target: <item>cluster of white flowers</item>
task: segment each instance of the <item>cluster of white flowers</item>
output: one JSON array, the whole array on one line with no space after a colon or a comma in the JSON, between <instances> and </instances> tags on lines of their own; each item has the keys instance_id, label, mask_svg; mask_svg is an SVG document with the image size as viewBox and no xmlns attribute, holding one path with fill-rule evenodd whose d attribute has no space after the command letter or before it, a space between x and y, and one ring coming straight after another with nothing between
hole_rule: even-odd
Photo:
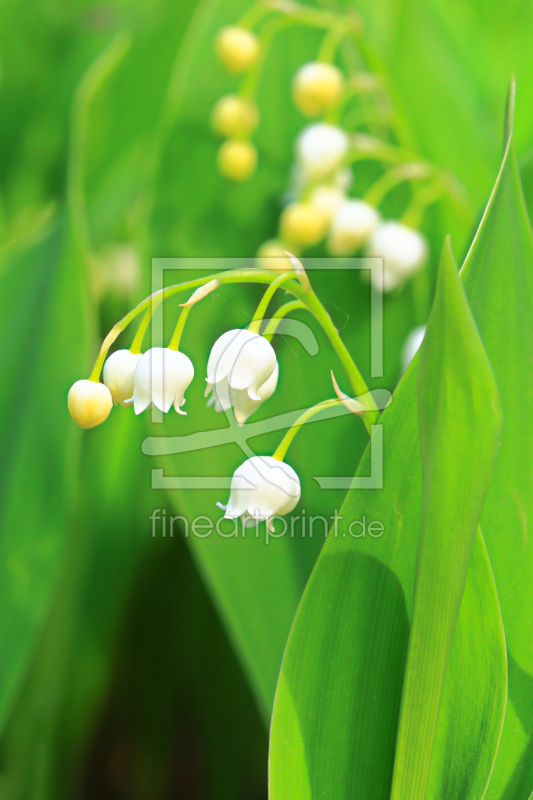
<instances>
[{"instance_id":1,"label":"cluster of white flowers","mask_svg":"<svg viewBox=\"0 0 533 800\"><path fill-rule=\"evenodd\" d=\"M257 251L258 266L284 272L287 268L285 249L296 253L324 242L326 251L330 256L345 257L358 253L383 258L383 269L372 270L372 281L377 289L387 292L399 286L424 266L427 259L427 243L420 232L394 220L383 220L378 209L352 193L353 137L339 124L331 124L330 119L342 119L342 109L355 90L354 78L347 75L322 50L322 58L300 65L293 78L291 90L293 103L304 117L316 119L298 135L287 202L280 215L278 236L263 243ZM224 96L215 104L211 119L212 129L225 139L218 151L218 169L228 179L240 181L250 178L255 171L258 160L257 150L250 140L260 121L259 109L250 95L250 85L255 85L255 77L251 84L245 80L237 93ZM264 60L262 38L243 25L225 26L216 36L215 47L218 58L230 73L241 75L256 67ZM363 72L358 77L358 86L367 91L372 89L372 74ZM290 14L305 17L305 7L293 7ZM349 25L349 21L339 17L338 25Z\"/></svg>"},{"instance_id":2,"label":"cluster of white flowers","mask_svg":"<svg viewBox=\"0 0 533 800\"><path fill-rule=\"evenodd\" d=\"M325 241L327 251L331 256L344 257L360 252L364 255L383 258L383 269L372 270L372 280L376 288L386 292L397 287L423 267L427 259L428 251L426 240L421 233L395 220L383 220L379 210L362 199L350 196L353 177L349 164L350 150L350 135L339 127L325 123L312 123L298 136L295 149L295 163L292 174L291 200L282 211L279 228L279 238L266 241L259 249L257 256L262 266L283 270L285 266L281 250L299 251Z\"/></svg>"},{"instance_id":3,"label":"cluster of white flowers","mask_svg":"<svg viewBox=\"0 0 533 800\"><path fill-rule=\"evenodd\" d=\"M168 347L152 347L142 354L125 349L117 350L106 360L103 371L103 383L92 379L80 380L73 384L68 395L68 408L73 419L83 428L92 428L102 423L108 417L113 405L132 406L136 415L153 406L166 414L173 406L177 413L184 414L185 393L194 378L194 368L190 359L182 352ZM208 404L218 412L233 410L237 424L242 425L275 390L278 382L279 366L274 348L265 337L248 329L233 329L222 334L213 345L208 361L206 376ZM242 516L246 526L264 521L272 530L272 518L290 512L298 502L300 495L300 482L292 467L270 456L256 456L245 461L236 471L232 480L230 497L225 516L232 519Z\"/></svg>"}]
</instances>

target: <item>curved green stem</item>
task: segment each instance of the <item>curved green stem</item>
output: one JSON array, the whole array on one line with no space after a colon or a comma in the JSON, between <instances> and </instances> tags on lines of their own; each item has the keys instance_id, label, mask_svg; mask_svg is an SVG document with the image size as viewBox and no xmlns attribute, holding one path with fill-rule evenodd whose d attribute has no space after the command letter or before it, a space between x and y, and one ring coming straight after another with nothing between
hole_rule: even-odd
<instances>
[{"instance_id":1,"label":"curved green stem","mask_svg":"<svg viewBox=\"0 0 533 800\"><path fill-rule=\"evenodd\" d=\"M271 284L280 276L271 270L248 269L232 270L171 286L154 293L140 303L119 321L113 327L105 338L91 374L91 380L98 380L109 349L119 335L138 315L144 311L156 300L160 302L178 293L193 290L216 279L221 285L243 283L256 283ZM345 370L355 395L366 394L369 390L363 378L327 312L320 302L314 291L305 289L298 281L291 278L286 281L286 289L310 311L322 328ZM368 413L363 416L363 421L368 431L377 418L378 412L373 403L369 408Z\"/></svg>"},{"instance_id":2,"label":"curved green stem","mask_svg":"<svg viewBox=\"0 0 533 800\"><path fill-rule=\"evenodd\" d=\"M369 390L363 378L328 314L312 290L300 298L321 326L338 356L346 372L355 395L367 394ZM368 413L362 417L365 426L369 432L373 423L377 420L378 411L372 398Z\"/></svg>"},{"instance_id":3,"label":"curved green stem","mask_svg":"<svg viewBox=\"0 0 533 800\"><path fill-rule=\"evenodd\" d=\"M136 333L129 351L134 354L140 354L143 340L154 313L160 301L156 300L147 308Z\"/></svg>"},{"instance_id":4,"label":"curved green stem","mask_svg":"<svg viewBox=\"0 0 533 800\"><path fill-rule=\"evenodd\" d=\"M270 302L277 290L281 285L289 279L294 277L294 272L283 273L277 276L272 282L265 292L256 310L249 326L249 330L256 333L259 333L264 316Z\"/></svg>"},{"instance_id":5,"label":"curved green stem","mask_svg":"<svg viewBox=\"0 0 533 800\"><path fill-rule=\"evenodd\" d=\"M173 335L167 348L178 351L185 323L192 307L184 307L181 312L178 319Z\"/></svg>"},{"instance_id":6,"label":"curved green stem","mask_svg":"<svg viewBox=\"0 0 533 800\"><path fill-rule=\"evenodd\" d=\"M306 305L299 300L295 300L287 303L280 307L273 315L270 319L262 335L269 341L271 341L280 323L284 317L296 310L307 309Z\"/></svg>"},{"instance_id":7,"label":"curved green stem","mask_svg":"<svg viewBox=\"0 0 533 800\"><path fill-rule=\"evenodd\" d=\"M328 408L343 405L343 401L336 398L321 402L313 406L302 413L284 435L280 443L273 454L273 458L282 462L289 447L300 430L313 416Z\"/></svg>"},{"instance_id":8,"label":"curved green stem","mask_svg":"<svg viewBox=\"0 0 533 800\"><path fill-rule=\"evenodd\" d=\"M423 216L427 207L441 199L445 195L446 191L445 187L437 181L425 187L414 196L410 204L405 211L401 219L403 223L411 227L416 228L420 226Z\"/></svg>"},{"instance_id":9,"label":"curved green stem","mask_svg":"<svg viewBox=\"0 0 533 800\"><path fill-rule=\"evenodd\" d=\"M216 279L221 284L252 283L269 284L277 277L277 273L269 270L258 270L253 268L238 270L229 270L222 273L209 275L204 278L199 278L159 290L143 300L114 325L103 341L100 351L91 373L91 379L98 380L109 349L118 337L136 317L151 306L155 301L160 302L181 292L190 292ZM294 284L297 289L299 285L295 280Z\"/></svg>"},{"instance_id":10,"label":"curved green stem","mask_svg":"<svg viewBox=\"0 0 533 800\"><path fill-rule=\"evenodd\" d=\"M433 170L427 165L423 163L407 163L390 170L382 175L369 189L364 196L364 200L371 205L378 207L389 193L403 182L408 182L427 179L432 174Z\"/></svg>"}]
</instances>

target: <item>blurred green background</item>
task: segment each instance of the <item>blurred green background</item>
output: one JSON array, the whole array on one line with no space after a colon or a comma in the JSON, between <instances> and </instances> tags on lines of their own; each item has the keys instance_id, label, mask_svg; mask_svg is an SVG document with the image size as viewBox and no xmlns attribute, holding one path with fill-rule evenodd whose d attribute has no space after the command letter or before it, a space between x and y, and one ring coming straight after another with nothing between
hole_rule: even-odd
<instances>
[{"instance_id":1,"label":"blurred green background","mask_svg":"<svg viewBox=\"0 0 533 800\"><path fill-rule=\"evenodd\" d=\"M260 158L258 173L246 184L229 184L215 171L217 141L207 125L214 101L236 84L215 62L212 41L220 26L234 22L249 5L240 0L75 2L4 0L0 30L0 328L2 335L0 534L0 788L2 798L266 798L267 722L283 647L297 603L321 542L296 537L269 546L258 539L185 542L182 537L152 539L150 515L156 507L191 516L211 510L219 492L164 492L151 488L151 468L158 465L172 474L230 475L243 457L237 444L155 462L140 450L150 428L144 419L118 408L100 430L77 431L65 408L69 384L88 373L102 338L115 320L151 290L151 258L192 256L251 259L261 243L275 234L296 135L305 123L290 102L290 79L300 64L316 55L318 36L302 29L286 31L272 47L258 97L263 121L255 138ZM433 252L428 274L433 277L444 234L450 231L459 262L464 255L495 178L500 158L503 109L510 73L516 73L518 85L516 136L527 199L533 203L533 51L530 45L533 1L365 0L356 6L365 20L369 40L381 55L397 107L415 152L454 174L464 187L466 201L461 207L443 203L428 214L424 228ZM187 433L228 424L204 408L203 375L211 342L229 326L245 325L261 293L256 289L226 289L191 315L182 345L196 365L197 377L187 395L187 420L168 419L164 433ZM339 417L300 434L289 459L302 478L306 510L328 516L342 502L338 492L319 492L313 475L354 473L365 442L364 432L349 419ZM317 330L320 349L314 358L286 336L277 343L281 369L280 390L253 420L309 405L331 395L329 367L340 373ZM334 280L317 272L314 284L365 375L369 375L367 286L349 273ZM413 286L385 300L385 375L376 385L392 389L400 374L400 350L406 335L428 313ZM264 434L252 442L259 453L275 446L280 435ZM171 326L176 302L166 314Z\"/></svg>"}]
</instances>

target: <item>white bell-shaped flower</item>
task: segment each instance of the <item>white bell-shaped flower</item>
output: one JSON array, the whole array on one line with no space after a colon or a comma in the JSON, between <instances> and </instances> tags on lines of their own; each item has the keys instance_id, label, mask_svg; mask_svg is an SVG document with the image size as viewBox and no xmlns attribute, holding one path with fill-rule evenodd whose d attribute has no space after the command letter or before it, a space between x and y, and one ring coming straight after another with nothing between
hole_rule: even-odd
<instances>
[{"instance_id":1,"label":"white bell-shaped flower","mask_svg":"<svg viewBox=\"0 0 533 800\"><path fill-rule=\"evenodd\" d=\"M375 285L385 291L390 291L424 266L428 256L428 246L425 238L421 233L408 227L397 221L386 221L378 225L370 238L367 247L367 255L383 257L383 277L380 270L372 271L372 278Z\"/></svg>"},{"instance_id":2,"label":"white bell-shaped flower","mask_svg":"<svg viewBox=\"0 0 533 800\"><path fill-rule=\"evenodd\" d=\"M328 249L331 254L337 256L344 256L352 254L368 240L379 223L380 216L374 207L361 200L355 199L349 199L342 203L333 217L328 239Z\"/></svg>"},{"instance_id":3,"label":"white bell-shaped flower","mask_svg":"<svg viewBox=\"0 0 533 800\"><path fill-rule=\"evenodd\" d=\"M275 352L270 342L262 336L247 329L233 329L220 336L213 346L208 360L206 397L210 395L208 406L213 404L217 412L226 411L233 408L236 421L240 426L267 399L272 395L277 385L279 369Z\"/></svg>"},{"instance_id":4,"label":"white bell-shaped flower","mask_svg":"<svg viewBox=\"0 0 533 800\"><path fill-rule=\"evenodd\" d=\"M103 382L110 389L114 404L128 405L131 401L134 388L134 376L136 367L141 357L141 353L133 353L127 349L122 349L116 351L109 356L104 365L103 372Z\"/></svg>"},{"instance_id":5,"label":"white bell-shaped flower","mask_svg":"<svg viewBox=\"0 0 533 800\"><path fill-rule=\"evenodd\" d=\"M269 530L274 531L272 521L273 517L285 515L293 510L299 501L301 494L300 481L296 473L289 465L270 456L255 456L245 461L235 472L231 482L230 498L227 505L216 504L225 511L225 518L232 519L242 517L245 526L249 527L265 521Z\"/></svg>"},{"instance_id":6,"label":"white bell-shaped flower","mask_svg":"<svg viewBox=\"0 0 533 800\"><path fill-rule=\"evenodd\" d=\"M299 136L296 142L296 154L297 160L307 180L317 180L329 176L341 167L348 153L350 141L346 132L337 126L324 123L315 123L304 129Z\"/></svg>"},{"instance_id":7,"label":"white bell-shaped flower","mask_svg":"<svg viewBox=\"0 0 533 800\"><path fill-rule=\"evenodd\" d=\"M113 401L109 388L102 383L89 379L82 379L75 382L69 390L67 403L69 412L74 421L82 428L89 429L98 425L106 420L113 406Z\"/></svg>"},{"instance_id":8,"label":"white bell-shaped flower","mask_svg":"<svg viewBox=\"0 0 533 800\"><path fill-rule=\"evenodd\" d=\"M138 361L135 371L133 396L134 410L137 415L149 407L154 406L164 412L168 412L172 404L178 413L185 414L180 408L185 403L184 394L194 376L194 368L192 362L184 353L169 348L155 347L145 352Z\"/></svg>"}]
</instances>

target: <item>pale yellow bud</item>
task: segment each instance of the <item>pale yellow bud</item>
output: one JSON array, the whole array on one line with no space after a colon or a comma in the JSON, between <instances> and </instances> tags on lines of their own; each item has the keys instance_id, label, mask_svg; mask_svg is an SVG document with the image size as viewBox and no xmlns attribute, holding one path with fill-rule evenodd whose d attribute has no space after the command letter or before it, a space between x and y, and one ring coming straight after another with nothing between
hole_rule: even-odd
<instances>
[{"instance_id":1,"label":"pale yellow bud","mask_svg":"<svg viewBox=\"0 0 533 800\"><path fill-rule=\"evenodd\" d=\"M310 201L314 206L321 210L326 217L329 224L344 201L346 196L344 190L334 185L320 185L314 189L311 194Z\"/></svg>"},{"instance_id":2,"label":"pale yellow bud","mask_svg":"<svg viewBox=\"0 0 533 800\"><path fill-rule=\"evenodd\" d=\"M260 52L260 45L257 36L251 32L243 28L236 26L226 26L219 31L216 38L215 44L217 56L224 66L230 71L238 74L246 71L252 67L258 60Z\"/></svg>"},{"instance_id":3,"label":"pale yellow bud","mask_svg":"<svg viewBox=\"0 0 533 800\"><path fill-rule=\"evenodd\" d=\"M113 406L113 400L109 388L103 383L87 379L83 379L75 382L69 390L67 403L69 412L74 421L81 427L87 429L97 426L106 420Z\"/></svg>"},{"instance_id":4,"label":"pale yellow bud","mask_svg":"<svg viewBox=\"0 0 533 800\"><path fill-rule=\"evenodd\" d=\"M342 95L344 84L344 78L342 73L335 65L317 62L311 62L300 67L293 80L292 92L294 103L300 112L309 117L318 116L339 102Z\"/></svg>"},{"instance_id":5,"label":"pale yellow bud","mask_svg":"<svg viewBox=\"0 0 533 800\"><path fill-rule=\"evenodd\" d=\"M322 210L311 204L312 203L294 203L286 207L283 211L280 220L280 229L283 240L305 247L317 244L326 234L328 223L327 217Z\"/></svg>"},{"instance_id":6,"label":"pale yellow bud","mask_svg":"<svg viewBox=\"0 0 533 800\"><path fill-rule=\"evenodd\" d=\"M294 270L294 268L288 256L282 251L288 249L278 240L272 239L264 242L260 247L256 256L256 266L260 269L269 269L281 273Z\"/></svg>"},{"instance_id":7,"label":"pale yellow bud","mask_svg":"<svg viewBox=\"0 0 533 800\"><path fill-rule=\"evenodd\" d=\"M257 150L250 142L231 139L222 144L219 149L217 159L218 167L222 175L230 179L238 181L243 181L249 178L255 171L257 164Z\"/></svg>"},{"instance_id":8,"label":"pale yellow bud","mask_svg":"<svg viewBox=\"0 0 533 800\"><path fill-rule=\"evenodd\" d=\"M256 105L251 101L240 97L236 95L226 95L217 102L213 110L211 118L211 124L214 131L219 134L228 137L236 137L249 135L254 132L258 125L259 121L259 112Z\"/></svg>"}]
</instances>

